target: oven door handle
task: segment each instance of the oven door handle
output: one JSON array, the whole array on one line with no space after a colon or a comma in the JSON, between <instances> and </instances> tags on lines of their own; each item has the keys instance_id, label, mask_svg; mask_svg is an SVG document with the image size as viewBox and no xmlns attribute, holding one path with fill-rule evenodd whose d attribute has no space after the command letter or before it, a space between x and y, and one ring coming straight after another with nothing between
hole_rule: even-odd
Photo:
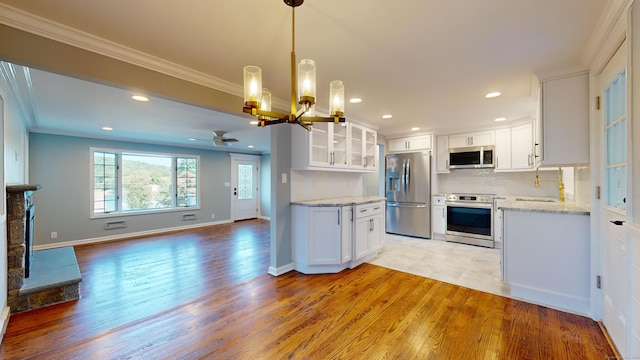
<instances>
[{"instance_id":1,"label":"oven door handle","mask_svg":"<svg viewBox=\"0 0 640 360\"><path fill-rule=\"evenodd\" d=\"M446 204L449 208L449 206L456 207L479 208L484 209L491 209L493 208L493 204L489 203L475 203L455 202L447 202Z\"/></svg>"}]
</instances>

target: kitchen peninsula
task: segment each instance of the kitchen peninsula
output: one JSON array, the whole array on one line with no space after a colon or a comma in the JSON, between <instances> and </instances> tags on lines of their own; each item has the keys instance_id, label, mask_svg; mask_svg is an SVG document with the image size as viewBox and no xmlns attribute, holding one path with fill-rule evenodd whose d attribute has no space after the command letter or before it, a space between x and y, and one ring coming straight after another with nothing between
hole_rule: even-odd
<instances>
[{"instance_id":1,"label":"kitchen peninsula","mask_svg":"<svg viewBox=\"0 0 640 360\"><path fill-rule=\"evenodd\" d=\"M366 261L376 257L382 246L382 240L385 232L384 213L384 199L376 196L367 196L363 197L350 197L292 202L292 221L293 259L294 269L305 274L336 273L347 268L352 268Z\"/></svg>"},{"instance_id":2,"label":"kitchen peninsula","mask_svg":"<svg viewBox=\"0 0 640 360\"><path fill-rule=\"evenodd\" d=\"M500 206L504 213L503 218L503 257L504 281L510 285L512 296L530 302L585 315L589 315L590 291L590 214L588 209L578 204L553 201L517 200L506 200Z\"/></svg>"}]
</instances>

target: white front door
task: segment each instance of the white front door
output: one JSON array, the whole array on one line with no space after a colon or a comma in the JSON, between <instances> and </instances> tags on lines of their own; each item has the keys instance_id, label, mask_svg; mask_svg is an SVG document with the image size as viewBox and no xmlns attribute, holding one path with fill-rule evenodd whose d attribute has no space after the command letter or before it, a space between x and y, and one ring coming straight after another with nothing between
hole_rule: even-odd
<instances>
[{"instance_id":1,"label":"white front door","mask_svg":"<svg viewBox=\"0 0 640 360\"><path fill-rule=\"evenodd\" d=\"M626 40L620 47L596 80L602 104L599 114L602 144L601 164L602 168L601 179L602 185L600 207L600 244L602 264L601 282L603 299L602 318L603 323L622 356L625 357L626 343L626 330L628 318L626 302L629 287L626 269L627 249L625 231L621 224L626 220L627 139L627 103Z\"/></svg>"},{"instance_id":2,"label":"white front door","mask_svg":"<svg viewBox=\"0 0 640 360\"><path fill-rule=\"evenodd\" d=\"M259 200L259 157L248 155L243 155L231 154L232 158L231 164L232 166L231 182L232 186L232 220L236 221L255 218L258 216Z\"/></svg>"}]
</instances>

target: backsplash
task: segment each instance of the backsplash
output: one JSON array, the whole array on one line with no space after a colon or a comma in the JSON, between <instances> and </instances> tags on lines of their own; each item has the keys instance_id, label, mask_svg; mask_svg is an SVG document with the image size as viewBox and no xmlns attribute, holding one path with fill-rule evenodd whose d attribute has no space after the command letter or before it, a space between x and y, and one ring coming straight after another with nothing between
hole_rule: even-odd
<instances>
[{"instance_id":1,"label":"backsplash","mask_svg":"<svg viewBox=\"0 0 640 360\"><path fill-rule=\"evenodd\" d=\"M358 196L363 196L363 173L338 172L320 171L298 171L292 170L290 175L291 193L291 201L299 201Z\"/></svg>"},{"instance_id":2,"label":"backsplash","mask_svg":"<svg viewBox=\"0 0 640 360\"><path fill-rule=\"evenodd\" d=\"M437 174L439 187L437 193L474 193L493 194L507 196L515 196L550 197L557 198L558 194L557 183L550 181L544 181L540 183L540 187L535 187L534 183L535 177L535 171L527 172L497 172L487 169L463 169L453 171L448 174ZM557 171L540 171L540 178L549 179L556 177ZM573 198L573 191L567 191L567 196L569 199L569 193Z\"/></svg>"}]
</instances>

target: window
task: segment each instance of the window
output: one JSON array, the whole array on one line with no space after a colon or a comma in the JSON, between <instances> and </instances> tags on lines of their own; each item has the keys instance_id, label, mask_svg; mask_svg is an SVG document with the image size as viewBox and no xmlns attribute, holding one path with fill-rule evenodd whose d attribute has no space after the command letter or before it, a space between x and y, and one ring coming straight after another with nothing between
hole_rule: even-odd
<instances>
[{"instance_id":1,"label":"window","mask_svg":"<svg viewBox=\"0 0 640 360\"><path fill-rule=\"evenodd\" d=\"M626 196L627 188L626 184L627 172L627 133L626 98L626 73L624 68L620 73L617 74L605 90L604 97L605 147L605 167L606 200L608 206L621 210L626 210Z\"/></svg>"},{"instance_id":2,"label":"window","mask_svg":"<svg viewBox=\"0 0 640 360\"><path fill-rule=\"evenodd\" d=\"M141 212L159 211L198 206L198 178L199 156L188 156L91 149L92 157L92 216L99 216L109 214L121 214Z\"/></svg>"}]
</instances>

